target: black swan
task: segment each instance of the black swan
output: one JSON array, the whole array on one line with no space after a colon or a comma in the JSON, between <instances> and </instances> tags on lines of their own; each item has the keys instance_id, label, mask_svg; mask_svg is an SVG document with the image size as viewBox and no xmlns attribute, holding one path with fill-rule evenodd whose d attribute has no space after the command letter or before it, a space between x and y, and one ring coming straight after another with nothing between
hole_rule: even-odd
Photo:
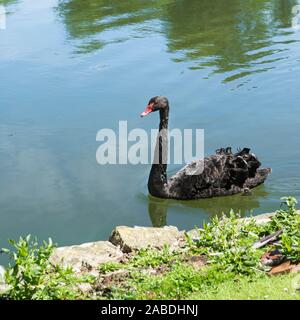
<instances>
[{"instance_id":1,"label":"black swan","mask_svg":"<svg viewBox=\"0 0 300 320\"><path fill-rule=\"evenodd\" d=\"M169 103L166 97L158 96L151 99L141 117L144 117L153 112L160 111L160 119L159 132L156 145L154 159L150 173L148 183L148 189L150 194L155 197L168 199L185 200L191 200L222 196L232 195L240 193L249 193L249 190L263 183L271 171L271 169L259 169L261 164L255 155L251 153L249 148L245 148L234 154L230 147L217 150L215 155L207 157L203 160L195 161L187 165L168 180L167 177L167 152L164 151L168 146L168 137ZM192 175L201 166L205 168L200 175Z\"/></svg>"}]
</instances>

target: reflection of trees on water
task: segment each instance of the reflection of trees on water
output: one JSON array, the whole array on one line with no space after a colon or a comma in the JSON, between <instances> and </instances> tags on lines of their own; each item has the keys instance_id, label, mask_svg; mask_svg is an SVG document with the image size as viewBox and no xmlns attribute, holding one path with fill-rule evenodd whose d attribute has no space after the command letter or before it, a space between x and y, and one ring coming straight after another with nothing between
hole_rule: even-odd
<instances>
[{"instance_id":1,"label":"reflection of trees on water","mask_svg":"<svg viewBox=\"0 0 300 320\"><path fill-rule=\"evenodd\" d=\"M20 0L0 0L0 5L8 5L13 4L19 1Z\"/></svg>"},{"instance_id":2,"label":"reflection of trees on water","mask_svg":"<svg viewBox=\"0 0 300 320\"><path fill-rule=\"evenodd\" d=\"M282 33L278 26L289 28L292 14L292 7L296 1L265 0L257 1L246 0L242 1L236 0L229 0L225 1L219 0L192 1L189 6L184 7L184 2L180 1L175 5L169 8L167 16L169 20L167 34L169 51L174 52L181 52L181 57L176 61L194 61L193 68L197 69L209 68L215 73L231 72L240 69L239 73L230 74L224 81L231 81L249 74L268 70L268 62L272 62L272 58L263 59L279 51L271 47L274 43L273 37ZM278 13L281 6L280 15ZM181 15L184 10L185 15Z\"/></svg>"},{"instance_id":3,"label":"reflection of trees on water","mask_svg":"<svg viewBox=\"0 0 300 320\"><path fill-rule=\"evenodd\" d=\"M145 31L145 23L150 20L159 19L162 15L160 8L163 4L170 2L166 0L158 1L150 1L130 0L132 1L116 0L112 1L108 0L72 0L66 1L60 0L57 10L64 23L71 38L81 40L79 47L79 52L87 53L103 47L107 43L117 42L127 40L134 36L141 36ZM117 30L120 31L118 37L114 33L114 38L105 37L105 32ZM135 30L130 29L134 26ZM128 35L131 30L133 33ZM125 29L123 33L122 27Z\"/></svg>"},{"instance_id":4,"label":"reflection of trees on water","mask_svg":"<svg viewBox=\"0 0 300 320\"><path fill-rule=\"evenodd\" d=\"M168 51L174 54L174 61L185 61L192 62L191 69L198 69L208 68L210 73L227 73L225 82L234 80L255 72L267 71L273 65L269 64L281 58L272 55L277 53L281 50L275 47L274 36L284 34L282 28L290 27L292 16L292 7L298 2L294 0L189 0L178 1L164 0L143 1L137 0L126 1L120 0L111 1L107 0L60 0L57 10L65 25L71 39L79 41L78 52L90 52L101 48L108 43L122 41L136 36L141 37L146 37L148 32L161 32L166 38Z\"/></svg>"},{"instance_id":5,"label":"reflection of trees on water","mask_svg":"<svg viewBox=\"0 0 300 320\"><path fill-rule=\"evenodd\" d=\"M294 6L300 3L296 0L275 0L277 1L272 1L272 7L274 19L278 24L278 27L285 28L287 28L291 26L291 21L293 16L292 11L293 6Z\"/></svg>"},{"instance_id":6,"label":"reflection of trees on water","mask_svg":"<svg viewBox=\"0 0 300 320\"><path fill-rule=\"evenodd\" d=\"M199 209L199 211L204 212L210 217L215 216L219 216L224 213L227 214L232 210L237 213L241 213L241 216L245 216L260 207L260 201L268 196L268 192L265 190L265 186L263 185L253 190L252 196L234 195L236 196L220 197L191 201L180 201L160 199L149 196L148 199L148 213L153 226L160 227L168 225L167 218L169 207L181 205L186 208L190 208Z\"/></svg>"}]
</instances>

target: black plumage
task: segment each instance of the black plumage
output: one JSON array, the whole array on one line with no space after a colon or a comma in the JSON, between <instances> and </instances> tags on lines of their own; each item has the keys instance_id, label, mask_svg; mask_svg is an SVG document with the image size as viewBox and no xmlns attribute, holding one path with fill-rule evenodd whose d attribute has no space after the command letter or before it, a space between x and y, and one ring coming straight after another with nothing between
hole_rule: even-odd
<instances>
[{"instance_id":1,"label":"black plumage","mask_svg":"<svg viewBox=\"0 0 300 320\"><path fill-rule=\"evenodd\" d=\"M142 115L142 117L154 111L160 111L160 124L159 129L161 133L158 137L156 146L154 159L159 159L152 166L149 177L148 183L148 187L150 194L156 197L183 200L189 200L237 194L242 193L263 183L271 171L271 169L258 169L262 166L255 154L251 153L248 147L233 153L231 147L218 149L215 154L201 160L195 161L187 165L168 180L167 177L166 152L164 152L168 145L168 134L167 134L169 114L169 103L167 98L163 97L154 97L149 102L147 109Z\"/></svg>"}]
</instances>

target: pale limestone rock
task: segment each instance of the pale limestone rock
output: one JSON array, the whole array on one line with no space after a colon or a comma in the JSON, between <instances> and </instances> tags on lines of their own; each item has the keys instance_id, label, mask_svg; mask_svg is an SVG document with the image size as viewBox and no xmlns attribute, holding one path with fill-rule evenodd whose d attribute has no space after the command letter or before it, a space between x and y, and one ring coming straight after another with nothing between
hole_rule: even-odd
<instances>
[{"instance_id":1,"label":"pale limestone rock","mask_svg":"<svg viewBox=\"0 0 300 320\"><path fill-rule=\"evenodd\" d=\"M276 214L276 212L271 212L273 213L267 213L258 215L253 217L259 225L260 224L264 224L270 222L273 216L274 217ZM297 210L297 213L300 214L300 210ZM250 219L248 218L243 218L246 219Z\"/></svg>"},{"instance_id":2,"label":"pale limestone rock","mask_svg":"<svg viewBox=\"0 0 300 320\"><path fill-rule=\"evenodd\" d=\"M141 227L135 227L117 226L113 231L110 237L109 241L116 245L120 246L123 252L127 253L149 247L154 248L161 249L165 245L169 245L171 250L179 247L183 239L182 233L178 231L176 227L171 226L167 226L163 228Z\"/></svg>"},{"instance_id":3,"label":"pale limestone rock","mask_svg":"<svg viewBox=\"0 0 300 320\"><path fill-rule=\"evenodd\" d=\"M116 261L122 257L123 255L119 248L116 247L111 243L107 241L101 241L97 242L87 243L81 245L77 245L65 247L56 248L50 258L50 262L54 264L59 264L65 267L68 266L72 267L74 271L78 273L85 272L96 275L98 274L97 270L100 264L109 262Z\"/></svg>"},{"instance_id":4,"label":"pale limestone rock","mask_svg":"<svg viewBox=\"0 0 300 320\"><path fill-rule=\"evenodd\" d=\"M271 221L271 218L275 216L276 212L272 212L274 213L267 213L258 215L253 217L258 224L263 224L267 223ZM242 218L245 220L249 220L251 218Z\"/></svg>"}]
</instances>

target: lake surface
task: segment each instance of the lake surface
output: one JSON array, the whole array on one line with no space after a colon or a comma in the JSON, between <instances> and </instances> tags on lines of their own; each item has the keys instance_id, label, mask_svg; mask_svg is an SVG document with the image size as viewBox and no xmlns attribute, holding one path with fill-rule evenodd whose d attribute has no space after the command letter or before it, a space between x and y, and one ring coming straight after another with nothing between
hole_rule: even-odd
<instances>
[{"instance_id":1,"label":"lake surface","mask_svg":"<svg viewBox=\"0 0 300 320\"><path fill-rule=\"evenodd\" d=\"M60 245L64 245L106 239L116 225L161 226L165 224L175 225L182 229L192 228L213 216L231 208L246 215L272 211L279 208L281 196L292 195L300 199L300 143L299 139L300 117L300 42L300 32L292 27L292 9L298 2L291 0L164 0L158 1L58 0L0 0L7 10L6 29L0 31L0 247L6 246L6 238L14 238L31 233L42 240L50 236ZM219 147L231 145L234 149L249 145L266 167L273 167L273 172L265 185L257 188L250 197L237 196L188 202L158 200L148 196L147 183L150 165L120 165L100 166L96 161L97 140L96 133L103 128L117 129L119 120L127 120L129 129L142 127L148 131L158 126L157 114L143 120L139 116L149 99L157 94L169 97L171 107L170 128L205 128L205 154L209 155Z\"/></svg>"}]
</instances>

